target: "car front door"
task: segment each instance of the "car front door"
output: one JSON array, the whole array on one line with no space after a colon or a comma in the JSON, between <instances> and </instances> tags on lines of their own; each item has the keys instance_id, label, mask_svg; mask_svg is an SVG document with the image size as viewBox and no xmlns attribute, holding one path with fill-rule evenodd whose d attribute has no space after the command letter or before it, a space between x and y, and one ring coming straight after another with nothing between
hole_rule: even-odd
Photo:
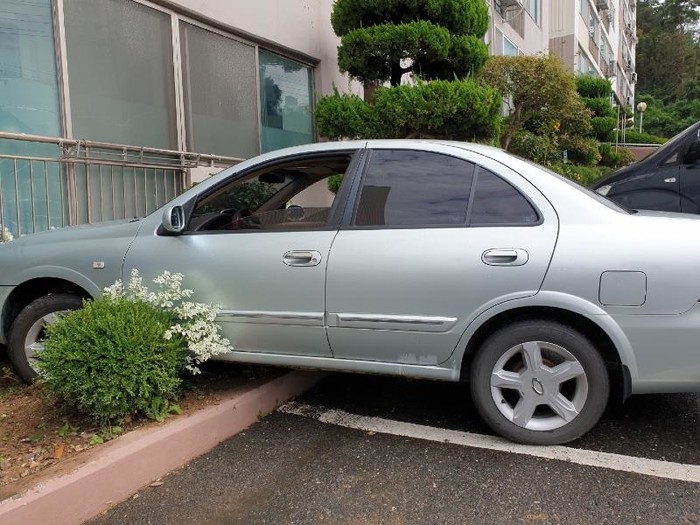
<instances>
[{"instance_id":1,"label":"car front door","mask_svg":"<svg viewBox=\"0 0 700 525\"><path fill-rule=\"evenodd\" d=\"M507 300L534 294L539 290L554 249L558 228L556 214L544 197L520 176L502 165L481 156L446 146L424 145L425 150L397 149L372 149L369 153L351 222L339 231L333 246L328 269L327 286L328 337L334 357L427 366L440 364L449 359L469 322L490 306Z\"/></svg>"},{"instance_id":2,"label":"car front door","mask_svg":"<svg viewBox=\"0 0 700 525\"><path fill-rule=\"evenodd\" d=\"M324 325L324 294L326 266L331 245L337 231L339 202L327 188L328 176L346 174L350 168L355 151L326 152L320 156L305 156L255 168L252 172L203 191L193 202L187 229L183 234L174 236L164 235L162 230L149 231L146 224L128 252L124 268L124 276L137 268L147 283L164 270L184 274L183 287L195 290L192 300L220 305L222 309L218 318L226 336L237 351L318 356L331 356Z\"/></svg>"},{"instance_id":3,"label":"car front door","mask_svg":"<svg viewBox=\"0 0 700 525\"><path fill-rule=\"evenodd\" d=\"M630 209L655 210L662 211L681 212L680 181L680 169L677 155L669 158L658 164L645 167L644 171L615 184L607 196L617 202Z\"/></svg>"}]
</instances>

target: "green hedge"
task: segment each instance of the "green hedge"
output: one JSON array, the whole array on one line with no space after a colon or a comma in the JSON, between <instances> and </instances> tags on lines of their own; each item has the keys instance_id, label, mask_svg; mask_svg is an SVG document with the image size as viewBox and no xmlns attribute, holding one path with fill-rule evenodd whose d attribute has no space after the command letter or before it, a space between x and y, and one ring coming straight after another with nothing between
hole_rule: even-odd
<instances>
[{"instance_id":1,"label":"green hedge","mask_svg":"<svg viewBox=\"0 0 700 525\"><path fill-rule=\"evenodd\" d=\"M163 418L171 401L177 397L181 383L180 374L185 362L186 347L179 336L166 340L163 334L171 327L172 315L146 303L122 299L99 298L93 301L86 301L82 309L70 313L48 327L44 350L40 356L39 364L42 380L48 390L70 405L88 414L100 424L112 424L141 412L155 419Z\"/></svg>"},{"instance_id":2,"label":"green hedge","mask_svg":"<svg viewBox=\"0 0 700 525\"><path fill-rule=\"evenodd\" d=\"M626 143L630 143L649 144L661 144L666 143L667 139L660 137L655 136L647 133L640 133L637 131L632 129L628 129L625 133L625 139Z\"/></svg>"}]
</instances>

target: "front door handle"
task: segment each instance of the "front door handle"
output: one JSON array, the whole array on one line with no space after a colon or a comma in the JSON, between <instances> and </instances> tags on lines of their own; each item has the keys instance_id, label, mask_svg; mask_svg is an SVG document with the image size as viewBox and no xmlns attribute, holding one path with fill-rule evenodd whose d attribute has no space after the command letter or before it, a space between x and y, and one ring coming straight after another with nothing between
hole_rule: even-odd
<instances>
[{"instance_id":1,"label":"front door handle","mask_svg":"<svg viewBox=\"0 0 700 525\"><path fill-rule=\"evenodd\" d=\"M283 256L282 260L287 266L302 267L310 267L317 266L321 261L322 257L320 252L313 250L293 250L286 252Z\"/></svg>"},{"instance_id":2,"label":"front door handle","mask_svg":"<svg viewBox=\"0 0 700 525\"><path fill-rule=\"evenodd\" d=\"M484 251L481 258L485 264L493 266L520 266L525 264L529 258L528 252L522 249L502 248L495 248Z\"/></svg>"}]
</instances>

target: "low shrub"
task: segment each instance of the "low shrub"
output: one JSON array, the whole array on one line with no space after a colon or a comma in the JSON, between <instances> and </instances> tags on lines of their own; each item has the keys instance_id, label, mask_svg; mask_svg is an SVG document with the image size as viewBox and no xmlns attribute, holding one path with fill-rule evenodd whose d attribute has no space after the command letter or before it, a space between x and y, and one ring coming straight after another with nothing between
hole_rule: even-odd
<instances>
[{"instance_id":1,"label":"low shrub","mask_svg":"<svg viewBox=\"0 0 700 525\"><path fill-rule=\"evenodd\" d=\"M550 166L552 170L584 186L588 186L601 177L610 173L611 169L606 167L598 166L584 166L568 163L566 164L561 163Z\"/></svg>"},{"instance_id":2,"label":"low shrub","mask_svg":"<svg viewBox=\"0 0 700 525\"><path fill-rule=\"evenodd\" d=\"M102 297L84 303L82 309L67 314L47 328L44 351L40 355L38 366L46 388L67 403L84 412L104 426L139 413L160 421L166 416L179 392L181 372L199 373L198 365L213 356L231 350L230 341L220 336L220 327L213 324L220 307L186 300L194 293L181 287L183 275L166 272L153 279L159 290L152 292L143 284L138 272L134 269L126 286L120 280L105 289Z\"/></svg>"},{"instance_id":3,"label":"low shrub","mask_svg":"<svg viewBox=\"0 0 700 525\"><path fill-rule=\"evenodd\" d=\"M635 162L635 157L626 148L620 147L616 150L612 145L603 143L599 145L599 149L601 156L600 165L612 168L618 168Z\"/></svg>"},{"instance_id":4,"label":"low shrub","mask_svg":"<svg viewBox=\"0 0 700 525\"><path fill-rule=\"evenodd\" d=\"M562 150L566 150L568 160L573 163L588 166L592 166L598 163L601 158L598 148L598 144L594 139L590 139L579 136L562 136L559 145Z\"/></svg>"},{"instance_id":5,"label":"low shrub","mask_svg":"<svg viewBox=\"0 0 700 525\"><path fill-rule=\"evenodd\" d=\"M327 184L328 188L332 193L336 193L339 189L342 183L343 179L343 175L338 173L337 175L333 175L328 178Z\"/></svg>"},{"instance_id":6,"label":"low shrub","mask_svg":"<svg viewBox=\"0 0 700 525\"><path fill-rule=\"evenodd\" d=\"M509 152L545 166L560 160L560 153L557 147L550 138L544 135L540 135L527 131L520 131L514 135L509 146Z\"/></svg>"},{"instance_id":7,"label":"low shrub","mask_svg":"<svg viewBox=\"0 0 700 525\"><path fill-rule=\"evenodd\" d=\"M625 142L633 144L661 144L666 143L667 139L660 137L655 136L647 133L641 133L637 131L632 129L628 129L625 133Z\"/></svg>"},{"instance_id":8,"label":"low shrub","mask_svg":"<svg viewBox=\"0 0 700 525\"><path fill-rule=\"evenodd\" d=\"M164 407L177 398L181 380L180 375L185 362L186 347L180 337L165 338L165 333L172 327L172 314L144 302L125 299L100 298L92 301L86 301L82 309L69 314L47 328L45 347L38 364L45 387L67 403L88 414L100 424L117 422L137 413L143 413L155 418L162 416L157 407Z\"/></svg>"}]
</instances>

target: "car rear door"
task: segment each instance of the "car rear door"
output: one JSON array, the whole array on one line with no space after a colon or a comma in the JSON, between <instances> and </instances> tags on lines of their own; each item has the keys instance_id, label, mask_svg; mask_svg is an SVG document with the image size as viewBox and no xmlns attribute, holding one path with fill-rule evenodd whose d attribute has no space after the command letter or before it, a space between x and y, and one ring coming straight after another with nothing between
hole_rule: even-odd
<instances>
[{"instance_id":1,"label":"car rear door","mask_svg":"<svg viewBox=\"0 0 700 525\"><path fill-rule=\"evenodd\" d=\"M543 280L554 249L558 227L557 215L546 199L523 178L505 166L485 157L452 147L425 143L420 150L405 148L371 148L352 213L334 241L328 266L326 302L329 341L334 357L418 365L436 365L449 359L467 325L474 317L494 304L537 293Z\"/></svg>"}]
</instances>

